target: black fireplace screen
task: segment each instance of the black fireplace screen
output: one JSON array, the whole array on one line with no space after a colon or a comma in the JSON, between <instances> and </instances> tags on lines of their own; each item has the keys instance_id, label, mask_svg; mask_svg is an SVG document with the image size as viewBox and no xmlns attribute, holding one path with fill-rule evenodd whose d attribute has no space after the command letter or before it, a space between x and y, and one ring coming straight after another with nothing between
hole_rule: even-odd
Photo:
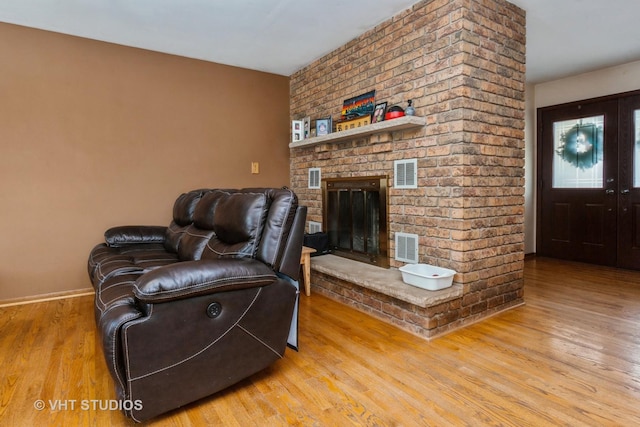
<instances>
[{"instance_id":1,"label":"black fireplace screen","mask_svg":"<svg viewBox=\"0 0 640 427\"><path fill-rule=\"evenodd\" d=\"M389 264L387 249L387 176L382 176L369 177L327 179L323 180L323 208L325 231L328 235L330 248L334 254L388 268Z\"/></svg>"}]
</instances>

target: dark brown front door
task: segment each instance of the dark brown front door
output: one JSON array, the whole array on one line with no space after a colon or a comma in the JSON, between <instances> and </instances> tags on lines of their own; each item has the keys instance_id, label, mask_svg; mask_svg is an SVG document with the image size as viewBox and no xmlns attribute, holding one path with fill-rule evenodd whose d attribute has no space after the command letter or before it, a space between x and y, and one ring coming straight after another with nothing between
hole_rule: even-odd
<instances>
[{"instance_id":1,"label":"dark brown front door","mask_svg":"<svg viewBox=\"0 0 640 427\"><path fill-rule=\"evenodd\" d=\"M619 267L640 269L640 139L640 94L634 93L539 109L538 114L538 230L537 253L547 256Z\"/></svg>"},{"instance_id":2,"label":"dark brown front door","mask_svg":"<svg viewBox=\"0 0 640 427\"><path fill-rule=\"evenodd\" d=\"M622 154L619 160L619 172L620 182L617 188L618 214L618 266L633 269L640 269L640 93L633 96L625 97L620 104L620 130L619 149Z\"/></svg>"}]
</instances>

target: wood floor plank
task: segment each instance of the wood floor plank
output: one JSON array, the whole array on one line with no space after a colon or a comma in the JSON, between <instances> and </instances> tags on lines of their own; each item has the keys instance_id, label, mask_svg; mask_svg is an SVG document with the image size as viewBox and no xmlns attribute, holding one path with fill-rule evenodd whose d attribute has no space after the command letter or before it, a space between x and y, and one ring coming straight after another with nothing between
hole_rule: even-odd
<instances>
[{"instance_id":1,"label":"wood floor plank","mask_svg":"<svg viewBox=\"0 0 640 427\"><path fill-rule=\"evenodd\" d=\"M614 426L640 425L640 273L536 257L525 262L525 305L428 342L318 294L300 298L300 352L287 350L285 357L267 369L211 397L201 400L145 424L155 426L223 425L228 426L465 426ZM0 425L56 425L133 426L119 411L80 407L84 400L108 401L115 399L114 388L101 352L93 318L92 297L88 296L0 307ZM36 409L38 398L44 402L44 408Z\"/></svg>"}]
</instances>

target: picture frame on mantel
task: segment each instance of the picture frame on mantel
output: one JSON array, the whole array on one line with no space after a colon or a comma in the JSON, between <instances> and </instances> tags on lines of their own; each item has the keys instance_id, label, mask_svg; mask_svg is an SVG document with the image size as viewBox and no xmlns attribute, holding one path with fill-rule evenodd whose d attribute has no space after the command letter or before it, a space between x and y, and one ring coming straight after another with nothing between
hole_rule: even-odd
<instances>
[{"instance_id":1,"label":"picture frame on mantel","mask_svg":"<svg viewBox=\"0 0 640 427\"><path fill-rule=\"evenodd\" d=\"M341 120L348 120L364 116L370 117L374 110L375 96L376 91L374 90L369 91L369 92L344 100L341 112Z\"/></svg>"},{"instance_id":2,"label":"picture frame on mantel","mask_svg":"<svg viewBox=\"0 0 640 427\"><path fill-rule=\"evenodd\" d=\"M302 141L300 140L304 139L304 131L303 129L304 125L304 124L302 120L293 120L292 123L292 142Z\"/></svg>"},{"instance_id":3,"label":"picture frame on mantel","mask_svg":"<svg viewBox=\"0 0 640 427\"><path fill-rule=\"evenodd\" d=\"M333 118L329 117L327 118L317 119L316 122L316 136L327 135L331 133L332 131L332 119Z\"/></svg>"},{"instance_id":4,"label":"picture frame on mantel","mask_svg":"<svg viewBox=\"0 0 640 427\"><path fill-rule=\"evenodd\" d=\"M371 119L371 124L376 123L384 121L387 104L387 102L383 102L375 105L374 111L373 111Z\"/></svg>"},{"instance_id":5,"label":"picture frame on mantel","mask_svg":"<svg viewBox=\"0 0 640 427\"><path fill-rule=\"evenodd\" d=\"M303 138L306 139L310 137L311 137L311 118L312 117L308 116L303 119Z\"/></svg>"}]
</instances>

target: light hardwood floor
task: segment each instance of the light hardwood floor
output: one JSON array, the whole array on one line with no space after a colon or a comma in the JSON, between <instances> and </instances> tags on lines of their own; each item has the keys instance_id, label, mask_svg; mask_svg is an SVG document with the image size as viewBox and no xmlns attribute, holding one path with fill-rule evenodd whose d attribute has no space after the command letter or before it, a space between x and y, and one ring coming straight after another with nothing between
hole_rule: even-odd
<instances>
[{"instance_id":1,"label":"light hardwood floor","mask_svg":"<svg viewBox=\"0 0 640 427\"><path fill-rule=\"evenodd\" d=\"M427 426L468 425L543 426L556 425L579 426L640 425L640 273L540 258L525 262L525 305L429 342L316 294L301 297L300 330L300 352L287 350L286 357L264 371L212 397L148 423L160 426L218 425L231 426L349 426ZM113 386L96 342L91 296L0 308L0 347L1 377L0 426L133 425L116 410L92 410L90 401L114 399ZM68 407L53 409L50 404L65 401ZM44 400L45 409L35 409L37 399Z\"/></svg>"}]
</instances>

